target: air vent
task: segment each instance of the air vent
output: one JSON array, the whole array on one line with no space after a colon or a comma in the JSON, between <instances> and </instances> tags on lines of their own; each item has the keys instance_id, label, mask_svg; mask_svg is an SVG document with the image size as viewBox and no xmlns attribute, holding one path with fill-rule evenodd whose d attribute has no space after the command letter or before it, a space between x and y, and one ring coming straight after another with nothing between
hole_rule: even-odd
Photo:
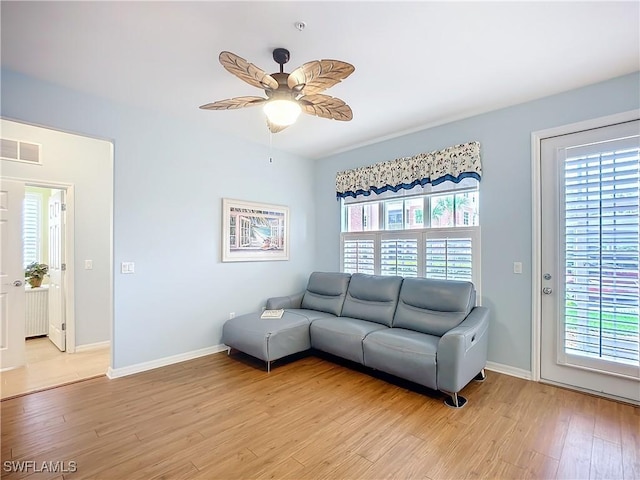
<instances>
[{"instance_id":1,"label":"air vent","mask_svg":"<svg viewBox=\"0 0 640 480\"><path fill-rule=\"evenodd\" d=\"M40 155L41 145L33 143L9 139L0 139L1 144L0 159L5 160L17 161L35 164L40 164L41 160Z\"/></svg>"}]
</instances>

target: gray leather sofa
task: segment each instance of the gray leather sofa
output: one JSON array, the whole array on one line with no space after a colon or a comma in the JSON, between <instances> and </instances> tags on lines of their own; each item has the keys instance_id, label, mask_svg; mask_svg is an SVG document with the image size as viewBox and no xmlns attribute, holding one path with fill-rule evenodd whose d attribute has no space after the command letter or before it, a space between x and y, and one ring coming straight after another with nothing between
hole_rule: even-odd
<instances>
[{"instance_id":1,"label":"gray leather sofa","mask_svg":"<svg viewBox=\"0 0 640 480\"><path fill-rule=\"evenodd\" d=\"M266 309L284 308L286 321L282 325L289 336L294 322L299 344L289 345L291 354L311 347L448 394L447 406L462 407L467 400L457 394L473 379L484 379L488 340L489 310L475 305L476 298L474 285L468 282L355 274L315 272L310 275L306 291L295 295L272 298L267 301ZM268 339L277 337L277 326L264 327L266 320L256 322L251 316L234 324L229 320L223 328L223 342L233 348L242 343L250 330L269 328L263 353L257 355L270 363ZM303 331L305 318L308 323L308 342ZM252 354L245 347L237 349Z\"/></svg>"}]
</instances>

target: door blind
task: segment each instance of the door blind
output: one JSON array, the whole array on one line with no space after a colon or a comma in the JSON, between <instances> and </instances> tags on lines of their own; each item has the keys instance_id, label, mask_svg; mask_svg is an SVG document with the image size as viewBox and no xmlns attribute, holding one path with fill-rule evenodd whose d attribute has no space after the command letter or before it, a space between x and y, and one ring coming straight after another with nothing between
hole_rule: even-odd
<instances>
[{"instance_id":1,"label":"door blind","mask_svg":"<svg viewBox=\"0 0 640 480\"><path fill-rule=\"evenodd\" d=\"M571 156L570 150L564 164L564 227L566 290L564 311L565 321L564 344L566 353L586 357L634 365L639 362L639 289L638 285L639 205L638 181L639 149L632 149Z\"/></svg>"}]
</instances>

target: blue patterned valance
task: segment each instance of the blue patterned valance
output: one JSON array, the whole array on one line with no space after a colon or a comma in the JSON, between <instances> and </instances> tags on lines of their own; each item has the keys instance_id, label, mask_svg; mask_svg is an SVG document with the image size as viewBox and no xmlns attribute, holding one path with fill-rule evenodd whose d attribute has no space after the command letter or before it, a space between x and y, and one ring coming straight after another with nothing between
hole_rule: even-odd
<instances>
[{"instance_id":1,"label":"blue patterned valance","mask_svg":"<svg viewBox=\"0 0 640 480\"><path fill-rule=\"evenodd\" d=\"M338 199L348 197L367 196L373 193L380 194L386 191L396 192L402 189L411 189L419 185L431 184L436 185L446 181L459 182L465 178L471 177L480 180L482 174L479 142L471 142L465 144L453 146L442 150L378 163L369 166L338 172L336 176L336 194Z\"/></svg>"}]
</instances>

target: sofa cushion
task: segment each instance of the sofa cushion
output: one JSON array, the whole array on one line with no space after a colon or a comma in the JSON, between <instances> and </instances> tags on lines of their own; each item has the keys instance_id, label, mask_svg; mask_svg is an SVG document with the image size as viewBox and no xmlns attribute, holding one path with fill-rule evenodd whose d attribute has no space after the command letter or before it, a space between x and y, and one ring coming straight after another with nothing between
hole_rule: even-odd
<instances>
[{"instance_id":1,"label":"sofa cushion","mask_svg":"<svg viewBox=\"0 0 640 480\"><path fill-rule=\"evenodd\" d=\"M441 336L448 331L460 324L467 316L475 305L475 290L472 282L418 278L409 278L404 280L400 292L398 303L393 321L393 327L397 327L433 335Z\"/></svg>"},{"instance_id":2,"label":"sofa cushion","mask_svg":"<svg viewBox=\"0 0 640 480\"><path fill-rule=\"evenodd\" d=\"M354 273L351 278L342 310L342 316L356 318L391 326L398 299L398 294L403 280L402 277L391 276L389 277Z\"/></svg>"},{"instance_id":3,"label":"sofa cushion","mask_svg":"<svg viewBox=\"0 0 640 480\"><path fill-rule=\"evenodd\" d=\"M439 337L408 330L396 328L391 328L372 332L363 340L364 364L369 367L406 379L433 389L437 389L437 371L436 356Z\"/></svg>"},{"instance_id":4,"label":"sofa cushion","mask_svg":"<svg viewBox=\"0 0 640 480\"><path fill-rule=\"evenodd\" d=\"M334 318L337 316L335 314L308 309L286 309L286 312L291 312L303 316L312 322L318 319L325 318Z\"/></svg>"},{"instance_id":5,"label":"sofa cushion","mask_svg":"<svg viewBox=\"0 0 640 480\"><path fill-rule=\"evenodd\" d=\"M341 314L348 286L350 282L351 275L346 273L335 273L313 272L310 276L306 290L301 303L301 308L306 309L330 313L337 316Z\"/></svg>"},{"instance_id":6,"label":"sofa cushion","mask_svg":"<svg viewBox=\"0 0 640 480\"><path fill-rule=\"evenodd\" d=\"M333 354L358 363L363 364L363 350L362 343L364 338L372 332L382 329L389 329L380 324L352 318L344 317L336 317L332 318L327 318L317 319L311 323L310 331L311 343L312 347L325 352Z\"/></svg>"},{"instance_id":7,"label":"sofa cushion","mask_svg":"<svg viewBox=\"0 0 640 480\"><path fill-rule=\"evenodd\" d=\"M310 349L309 328L309 319L305 316L286 311L280 319L262 319L259 312L250 313L227 320L223 325L222 336L222 342L229 347L236 349L255 357L268 362L299 352Z\"/></svg>"}]
</instances>

